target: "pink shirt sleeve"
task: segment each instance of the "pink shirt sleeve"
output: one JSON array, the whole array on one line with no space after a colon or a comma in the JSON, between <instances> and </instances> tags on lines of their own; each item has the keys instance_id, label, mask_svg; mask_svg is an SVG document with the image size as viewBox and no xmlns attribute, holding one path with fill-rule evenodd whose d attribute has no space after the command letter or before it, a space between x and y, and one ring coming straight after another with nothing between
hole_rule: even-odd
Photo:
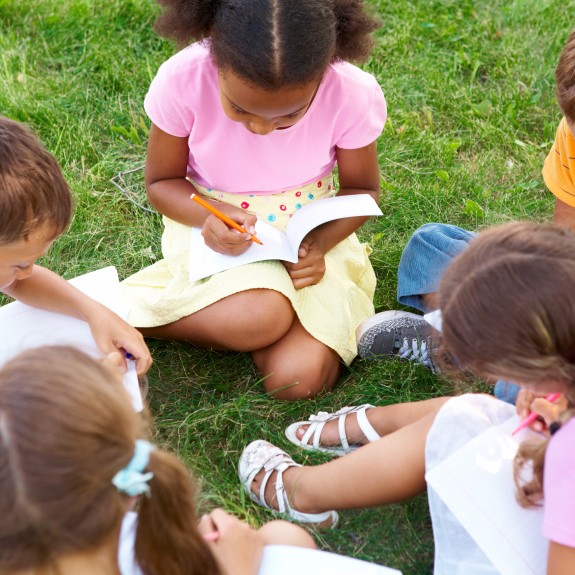
<instances>
[{"instance_id":1,"label":"pink shirt sleeve","mask_svg":"<svg viewBox=\"0 0 575 575\"><path fill-rule=\"evenodd\" d=\"M544 534L551 541L570 547L575 547L575 458L574 454L575 438L575 417L566 423L552 437L546 450L544 470Z\"/></svg>"}]
</instances>

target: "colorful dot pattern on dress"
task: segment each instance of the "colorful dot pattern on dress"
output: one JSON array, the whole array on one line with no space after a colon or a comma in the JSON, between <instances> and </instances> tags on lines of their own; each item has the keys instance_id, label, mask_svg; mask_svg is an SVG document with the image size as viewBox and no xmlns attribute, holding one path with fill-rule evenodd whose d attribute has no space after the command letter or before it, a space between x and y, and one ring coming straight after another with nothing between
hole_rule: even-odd
<instances>
[{"instance_id":1,"label":"colorful dot pattern on dress","mask_svg":"<svg viewBox=\"0 0 575 575\"><path fill-rule=\"evenodd\" d=\"M254 213L260 218L272 224L279 229L283 230L294 213L305 205L323 198L336 196L336 191L333 185L332 173L323 178L294 189L268 195L242 194L233 194L202 187L196 183L192 182L197 189L206 197L219 200Z\"/></svg>"}]
</instances>

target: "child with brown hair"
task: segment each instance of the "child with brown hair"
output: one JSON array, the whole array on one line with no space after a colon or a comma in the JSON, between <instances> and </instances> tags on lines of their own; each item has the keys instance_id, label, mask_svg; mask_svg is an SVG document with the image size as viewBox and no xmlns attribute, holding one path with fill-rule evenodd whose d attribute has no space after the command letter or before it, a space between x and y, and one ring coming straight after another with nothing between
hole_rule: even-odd
<instances>
[{"instance_id":1,"label":"child with brown hair","mask_svg":"<svg viewBox=\"0 0 575 575\"><path fill-rule=\"evenodd\" d=\"M442 275L456 256L465 249L475 234L456 226L438 223L428 223L414 232L404 250L399 264L397 294L399 303L427 313L437 308L436 294ZM557 102L564 116L558 127L554 144L544 163L542 173L546 186L555 196L553 219L555 224L575 229L575 31L573 31L561 52L555 72ZM434 349L438 344L437 334L423 316L404 311L391 311L380 312L359 325L357 332L359 355L363 357L386 357L396 355L434 369ZM495 387L495 396L512 401L516 400L517 388L513 384L501 380Z\"/></svg>"},{"instance_id":2,"label":"child with brown hair","mask_svg":"<svg viewBox=\"0 0 575 575\"><path fill-rule=\"evenodd\" d=\"M544 499L544 534L549 540L547 575L566 575L575 572L575 496L575 463L572 446L575 441L575 327L575 234L565 228L517 222L482 231L449 267L439 286L438 301L442 314L442 343L453 364L488 379L507 378L538 396L556 392L564 395L560 403L551 403L540 397L519 408L523 418L529 410L545 418L547 433L554 432L545 451L546 439L536 446L523 444L518 453L519 468L516 479L520 504L532 504ZM332 509L359 508L398 501L415 495L426 489L425 474L482 431L513 416L514 407L488 395L465 395L454 398L437 398L421 402L375 407L346 408L335 414L321 414L290 426L300 445L306 433L307 449L338 449L340 458L321 466L299 466L285 452L262 440L247 446L240 461L240 477L249 495L258 503L275 508L296 509L299 517ZM429 495L436 547L435 574L494 575L498 572L432 490Z\"/></svg>"},{"instance_id":3,"label":"child with brown hair","mask_svg":"<svg viewBox=\"0 0 575 575\"><path fill-rule=\"evenodd\" d=\"M0 574L20 575L24 573L70 575L256 575L265 543L279 543L313 547L313 540L303 529L283 521L269 523L257 532L221 510L216 510L198 521L195 514L194 489L186 468L171 454L149 443L146 422L133 409L117 368L122 361L119 353L110 354L103 365L71 347L45 347L23 353L0 369L0 559Z\"/></svg>"},{"instance_id":4,"label":"child with brown hair","mask_svg":"<svg viewBox=\"0 0 575 575\"><path fill-rule=\"evenodd\" d=\"M0 290L22 302L36 307L72 316L88 322L97 346L106 354L118 349L130 354L136 360L138 373L142 376L152 364L151 356L141 334L110 310L85 295L53 272L34 264L35 260L44 255L55 239L67 229L72 216L73 208L70 190L55 159L41 144L35 135L22 124L0 116Z\"/></svg>"}]
</instances>

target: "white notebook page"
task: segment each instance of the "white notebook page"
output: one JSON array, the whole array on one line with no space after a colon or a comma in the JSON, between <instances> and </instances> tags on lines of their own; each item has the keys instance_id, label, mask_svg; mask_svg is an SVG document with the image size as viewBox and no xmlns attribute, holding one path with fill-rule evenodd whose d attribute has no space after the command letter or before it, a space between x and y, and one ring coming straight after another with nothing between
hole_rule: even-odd
<instances>
[{"instance_id":1,"label":"white notebook page","mask_svg":"<svg viewBox=\"0 0 575 575\"><path fill-rule=\"evenodd\" d=\"M87 323L81 320L60 314L34 308L19 302L14 302L0 307L0 367L23 350L48 345L68 345L76 347L95 358L101 358L102 354L97 347ZM125 317L119 286L117 270L111 266L71 279L70 283L95 300L111 309L121 317ZM124 377L124 383L130 395L135 410L140 412L143 408L134 361L128 361L128 370Z\"/></svg>"},{"instance_id":2,"label":"white notebook page","mask_svg":"<svg viewBox=\"0 0 575 575\"><path fill-rule=\"evenodd\" d=\"M545 575L548 543L543 534L543 508L524 509L516 502L513 475L513 460L519 443L533 432L525 430L512 437L511 433L519 423L518 417L512 417L500 425L492 427L470 441L426 474L427 482L435 491L502 575Z\"/></svg>"}]
</instances>

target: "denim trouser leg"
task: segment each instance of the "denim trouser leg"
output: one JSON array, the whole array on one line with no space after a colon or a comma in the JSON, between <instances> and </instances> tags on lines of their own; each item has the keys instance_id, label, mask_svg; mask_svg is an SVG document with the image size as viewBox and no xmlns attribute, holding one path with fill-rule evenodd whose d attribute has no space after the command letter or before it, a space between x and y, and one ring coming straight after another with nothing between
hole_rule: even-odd
<instances>
[{"instance_id":1,"label":"denim trouser leg","mask_svg":"<svg viewBox=\"0 0 575 575\"><path fill-rule=\"evenodd\" d=\"M453 225L436 223L430 223L422 226L415 231L409 240L402 254L398 269L398 300L401 304L415 308L423 312L433 311L426 308L422 299L422 295L437 292L442 277L447 268L456 256L464 250L476 234ZM518 390L518 385L504 381L497 381L494 391L495 396L509 403L515 403Z\"/></svg>"},{"instance_id":2,"label":"denim trouser leg","mask_svg":"<svg viewBox=\"0 0 575 575\"><path fill-rule=\"evenodd\" d=\"M401 304L413 307L423 312L432 311L425 308L421 296L437 291L442 276L453 259L466 248L471 240L476 234L455 226L446 224L430 223L422 226L412 234L402 254L398 269L398 300Z\"/></svg>"}]
</instances>

